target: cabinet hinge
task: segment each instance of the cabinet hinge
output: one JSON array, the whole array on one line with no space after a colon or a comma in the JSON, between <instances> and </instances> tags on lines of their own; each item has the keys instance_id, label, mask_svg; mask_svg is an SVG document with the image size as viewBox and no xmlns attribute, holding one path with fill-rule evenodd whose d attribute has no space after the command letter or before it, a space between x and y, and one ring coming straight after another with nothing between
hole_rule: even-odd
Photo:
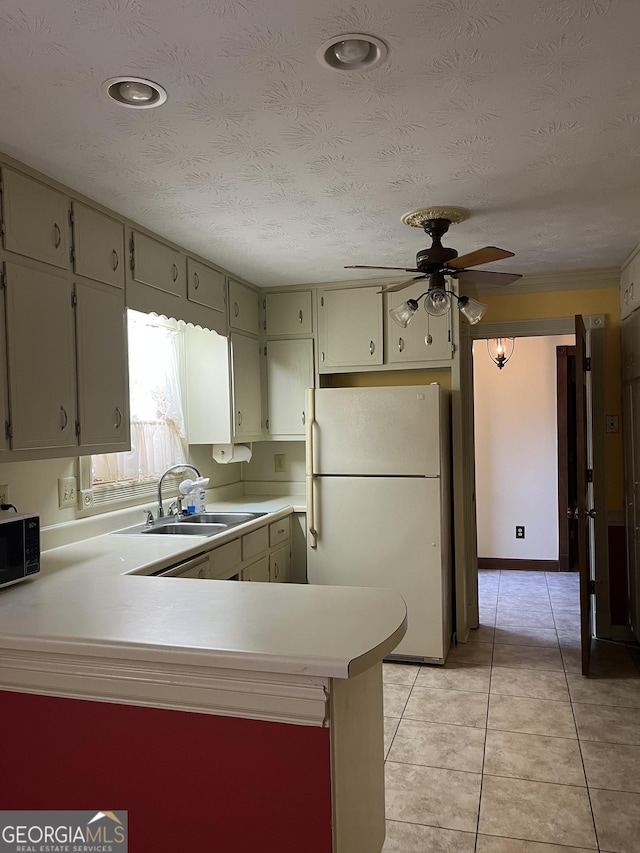
<instances>
[{"instance_id":1,"label":"cabinet hinge","mask_svg":"<svg viewBox=\"0 0 640 853\"><path fill-rule=\"evenodd\" d=\"M320 301L321 307L324 307L324 297L321 297Z\"/></svg>"},{"instance_id":2,"label":"cabinet hinge","mask_svg":"<svg viewBox=\"0 0 640 853\"><path fill-rule=\"evenodd\" d=\"M5 438L8 440L12 438L12 427L10 423L11 422L5 421Z\"/></svg>"},{"instance_id":3,"label":"cabinet hinge","mask_svg":"<svg viewBox=\"0 0 640 853\"><path fill-rule=\"evenodd\" d=\"M0 180L0 194L2 194L4 190L4 187L3 182L4 181Z\"/></svg>"},{"instance_id":4,"label":"cabinet hinge","mask_svg":"<svg viewBox=\"0 0 640 853\"><path fill-rule=\"evenodd\" d=\"M69 262L73 264L75 260L75 255L73 247L70 247L69 252Z\"/></svg>"},{"instance_id":5,"label":"cabinet hinge","mask_svg":"<svg viewBox=\"0 0 640 853\"><path fill-rule=\"evenodd\" d=\"M0 272L0 289L6 289L6 285L7 283L6 278L6 274L3 269Z\"/></svg>"},{"instance_id":6,"label":"cabinet hinge","mask_svg":"<svg viewBox=\"0 0 640 853\"><path fill-rule=\"evenodd\" d=\"M73 210L70 208L68 212L68 222L71 227L74 223L74 221Z\"/></svg>"},{"instance_id":7,"label":"cabinet hinge","mask_svg":"<svg viewBox=\"0 0 640 853\"><path fill-rule=\"evenodd\" d=\"M3 236L6 232L6 227L4 222L3 221L0 225L0 232Z\"/></svg>"},{"instance_id":8,"label":"cabinet hinge","mask_svg":"<svg viewBox=\"0 0 640 853\"><path fill-rule=\"evenodd\" d=\"M262 305L263 309L266 309L266 299L267 298L263 299L263 301Z\"/></svg>"},{"instance_id":9,"label":"cabinet hinge","mask_svg":"<svg viewBox=\"0 0 640 853\"><path fill-rule=\"evenodd\" d=\"M135 270L135 246L133 234L130 239L130 268L133 273Z\"/></svg>"},{"instance_id":10,"label":"cabinet hinge","mask_svg":"<svg viewBox=\"0 0 640 853\"><path fill-rule=\"evenodd\" d=\"M80 423L81 422L77 421L75 423L75 434L79 439L81 430L80 427Z\"/></svg>"},{"instance_id":11,"label":"cabinet hinge","mask_svg":"<svg viewBox=\"0 0 640 853\"><path fill-rule=\"evenodd\" d=\"M585 362L585 371L591 371L591 357L586 357Z\"/></svg>"},{"instance_id":12,"label":"cabinet hinge","mask_svg":"<svg viewBox=\"0 0 640 853\"><path fill-rule=\"evenodd\" d=\"M71 295L71 304L74 309L77 305L77 296L74 290Z\"/></svg>"},{"instance_id":13,"label":"cabinet hinge","mask_svg":"<svg viewBox=\"0 0 640 853\"><path fill-rule=\"evenodd\" d=\"M588 582L588 593L591 595L595 595L596 591L595 580L591 579Z\"/></svg>"},{"instance_id":14,"label":"cabinet hinge","mask_svg":"<svg viewBox=\"0 0 640 853\"><path fill-rule=\"evenodd\" d=\"M263 322L263 330L267 331L266 330L267 328L267 324L265 319Z\"/></svg>"},{"instance_id":15,"label":"cabinet hinge","mask_svg":"<svg viewBox=\"0 0 640 853\"><path fill-rule=\"evenodd\" d=\"M268 432L269 429L269 419L266 419L265 423L265 427Z\"/></svg>"},{"instance_id":16,"label":"cabinet hinge","mask_svg":"<svg viewBox=\"0 0 640 853\"><path fill-rule=\"evenodd\" d=\"M264 354L266 357L267 353L267 347L265 344L264 350Z\"/></svg>"},{"instance_id":17,"label":"cabinet hinge","mask_svg":"<svg viewBox=\"0 0 640 853\"><path fill-rule=\"evenodd\" d=\"M593 469L589 468L588 468L586 472L586 478L588 483L593 483Z\"/></svg>"}]
</instances>

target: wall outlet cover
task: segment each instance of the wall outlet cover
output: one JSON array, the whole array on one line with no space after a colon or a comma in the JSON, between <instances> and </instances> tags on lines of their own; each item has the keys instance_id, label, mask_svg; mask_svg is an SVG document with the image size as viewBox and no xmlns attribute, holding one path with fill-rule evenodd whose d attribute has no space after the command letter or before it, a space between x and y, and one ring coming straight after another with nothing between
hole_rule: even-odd
<instances>
[{"instance_id":1,"label":"wall outlet cover","mask_svg":"<svg viewBox=\"0 0 640 853\"><path fill-rule=\"evenodd\" d=\"M286 463L286 454L274 454L274 471L282 473L287 471Z\"/></svg>"},{"instance_id":2,"label":"wall outlet cover","mask_svg":"<svg viewBox=\"0 0 640 853\"><path fill-rule=\"evenodd\" d=\"M77 485L75 477L58 478L58 488L59 508L77 507Z\"/></svg>"},{"instance_id":3,"label":"wall outlet cover","mask_svg":"<svg viewBox=\"0 0 640 853\"><path fill-rule=\"evenodd\" d=\"M9 486L5 484L0 485L0 503L5 504L9 503Z\"/></svg>"},{"instance_id":4,"label":"wall outlet cover","mask_svg":"<svg viewBox=\"0 0 640 853\"><path fill-rule=\"evenodd\" d=\"M515 531L515 535L516 539L524 539L525 537L525 527L523 526L516 526Z\"/></svg>"}]
</instances>

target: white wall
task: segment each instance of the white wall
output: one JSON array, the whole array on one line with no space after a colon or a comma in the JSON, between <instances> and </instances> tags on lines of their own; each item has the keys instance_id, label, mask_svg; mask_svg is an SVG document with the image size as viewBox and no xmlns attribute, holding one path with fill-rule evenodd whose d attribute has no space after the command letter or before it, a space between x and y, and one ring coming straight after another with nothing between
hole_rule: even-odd
<instances>
[{"instance_id":1,"label":"white wall","mask_svg":"<svg viewBox=\"0 0 640 853\"><path fill-rule=\"evenodd\" d=\"M535 560L558 560L556 346L574 344L573 336L518 338L513 356L501 372L488 355L486 341L475 341L473 350L475 418L476 496L479 557L488 558ZM525 525L525 540L515 540L515 525Z\"/></svg>"}]
</instances>

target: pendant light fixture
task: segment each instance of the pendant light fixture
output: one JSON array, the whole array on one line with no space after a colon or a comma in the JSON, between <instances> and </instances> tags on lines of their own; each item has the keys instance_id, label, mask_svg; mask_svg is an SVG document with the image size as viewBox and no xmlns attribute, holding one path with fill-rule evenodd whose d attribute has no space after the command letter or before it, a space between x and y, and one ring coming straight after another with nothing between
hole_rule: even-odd
<instances>
[{"instance_id":1,"label":"pendant light fixture","mask_svg":"<svg viewBox=\"0 0 640 853\"><path fill-rule=\"evenodd\" d=\"M487 345L488 351L491 358L501 371L512 356L515 346L515 338L498 338L496 339L487 339Z\"/></svg>"}]
</instances>

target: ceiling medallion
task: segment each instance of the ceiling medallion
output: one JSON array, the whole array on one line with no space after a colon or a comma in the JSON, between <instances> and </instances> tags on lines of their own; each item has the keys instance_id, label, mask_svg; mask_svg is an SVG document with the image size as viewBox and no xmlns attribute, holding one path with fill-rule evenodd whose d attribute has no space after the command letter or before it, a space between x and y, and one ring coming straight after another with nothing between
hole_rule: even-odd
<instances>
[{"instance_id":1,"label":"ceiling medallion","mask_svg":"<svg viewBox=\"0 0 640 853\"><path fill-rule=\"evenodd\" d=\"M162 105L167 99L167 92L162 86L149 80L143 78L119 76L107 80L102 84L102 88L112 100L124 107L136 109L149 109Z\"/></svg>"},{"instance_id":2,"label":"ceiling medallion","mask_svg":"<svg viewBox=\"0 0 640 853\"><path fill-rule=\"evenodd\" d=\"M446 219L452 224L458 224L469 218L470 212L466 209L461 207L447 206L435 206L433 207L420 209L404 214L401 218L402 223L411 227L424 228L424 221L435 219Z\"/></svg>"},{"instance_id":3,"label":"ceiling medallion","mask_svg":"<svg viewBox=\"0 0 640 853\"><path fill-rule=\"evenodd\" d=\"M384 62L388 54L388 47L382 40L374 36L360 33L349 33L334 37L324 42L316 52L316 58L323 67L341 71L361 71L370 69Z\"/></svg>"}]
</instances>

